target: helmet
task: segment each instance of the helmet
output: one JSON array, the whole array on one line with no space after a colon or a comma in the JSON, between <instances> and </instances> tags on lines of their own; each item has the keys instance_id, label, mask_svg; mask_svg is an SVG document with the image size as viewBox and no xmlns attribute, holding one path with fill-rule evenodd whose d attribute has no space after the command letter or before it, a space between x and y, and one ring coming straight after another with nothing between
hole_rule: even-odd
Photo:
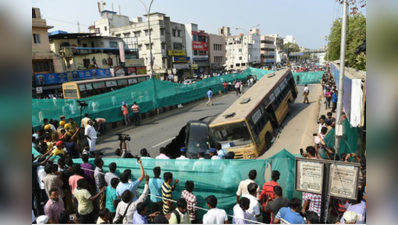
<instances>
[{"instance_id":1,"label":"helmet","mask_svg":"<svg viewBox=\"0 0 398 225\"><path fill-rule=\"evenodd\" d=\"M59 124L61 126L63 126L67 123L64 121L60 121Z\"/></svg>"},{"instance_id":2,"label":"helmet","mask_svg":"<svg viewBox=\"0 0 398 225\"><path fill-rule=\"evenodd\" d=\"M65 130L66 129L70 129L71 128L71 124L69 123L68 123L64 125Z\"/></svg>"},{"instance_id":3,"label":"helmet","mask_svg":"<svg viewBox=\"0 0 398 225\"><path fill-rule=\"evenodd\" d=\"M51 128L51 126L47 124L47 125L44 126L44 130L50 130Z\"/></svg>"}]
</instances>

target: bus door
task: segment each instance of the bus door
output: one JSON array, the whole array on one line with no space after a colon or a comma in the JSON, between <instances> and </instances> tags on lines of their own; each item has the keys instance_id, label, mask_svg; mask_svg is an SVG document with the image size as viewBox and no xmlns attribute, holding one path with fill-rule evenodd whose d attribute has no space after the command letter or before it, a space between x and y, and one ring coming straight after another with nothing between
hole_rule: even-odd
<instances>
[{"instance_id":1,"label":"bus door","mask_svg":"<svg viewBox=\"0 0 398 225\"><path fill-rule=\"evenodd\" d=\"M273 130L277 130L275 129L279 128L279 124L275 114L276 109L274 108L274 104L275 96L272 92L268 98L264 100L263 104L264 110L265 108L265 113L268 119L271 123Z\"/></svg>"}]
</instances>

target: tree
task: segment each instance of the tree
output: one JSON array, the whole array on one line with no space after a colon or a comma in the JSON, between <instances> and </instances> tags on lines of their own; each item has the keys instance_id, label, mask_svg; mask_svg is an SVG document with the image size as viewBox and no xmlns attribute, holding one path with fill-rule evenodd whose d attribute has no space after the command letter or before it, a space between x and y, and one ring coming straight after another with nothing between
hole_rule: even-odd
<instances>
[{"instance_id":1,"label":"tree","mask_svg":"<svg viewBox=\"0 0 398 225\"><path fill-rule=\"evenodd\" d=\"M291 42L284 44L283 45L283 50L287 55L288 53L288 62L289 60L289 54L293 52L300 52L300 49L298 45L297 44L289 43Z\"/></svg>"},{"instance_id":2,"label":"tree","mask_svg":"<svg viewBox=\"0 0 398 225\"><path fill-rule=\"evenodd\" d=\"M362 13L358 13L348 17L348 21L347 28L346 51L346 62L347 66L355 68L361 70L366 70L366 55L362 53L358 54L356 52L357 48L366 40L366 18ZM341 17L334 22L332 26L330 35L328 36L329 44L328 42L327 53L324 59L329 59L329 61L332 61L340 59L341 33L342 21Z\"/></svg>"}]
</instances>

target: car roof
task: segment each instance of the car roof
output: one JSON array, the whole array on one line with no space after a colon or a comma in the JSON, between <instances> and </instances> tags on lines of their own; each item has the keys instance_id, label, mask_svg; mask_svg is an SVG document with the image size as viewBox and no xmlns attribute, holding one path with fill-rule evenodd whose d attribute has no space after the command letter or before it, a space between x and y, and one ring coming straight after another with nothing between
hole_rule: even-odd
<instances>
[{"instance_id":1,"label":"car roof","mask_svg":"<svg viewBox=\"0 0 398 225\"><path fill-rule=\"evenodd\" d=\"M189 125L190 137L189 135L189 140L206 140L208 137L209 129L208 131L208 126L206 122L201 121L197 120L199 121L189 121L187 124L188 127Z\"/></svg>"}]
</instances>

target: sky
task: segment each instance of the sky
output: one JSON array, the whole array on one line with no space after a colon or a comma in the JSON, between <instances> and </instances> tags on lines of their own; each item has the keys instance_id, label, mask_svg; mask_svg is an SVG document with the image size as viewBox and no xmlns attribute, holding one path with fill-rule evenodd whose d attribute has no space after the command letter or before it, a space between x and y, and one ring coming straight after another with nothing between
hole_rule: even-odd
<instances>
[{"instance_id":1,"label":"sky","mask_svg":"<svg viewBox=\"0 0 398 225\"><path fill-rule=\"evenodd\" d=\"M260 35L277 34L283 37L287 35L293 35L296 39L297 45L312 49L317 49L328 44L323 36L329 35L331 26L334 20L342 16L342 7L334 0L220 0L203 0L199 1L183 0L154 0L152 7L151 12L160 12L165 14L170 17L171 21L186 24L193 23L198 24L199 29L209 33L218 34L218 28L225 26L230 27L232 35L242 33L235 28L239 27L248 30L259 23ZM94 24L94 21L100 19L100 15L98 11L97 0L59 0L55 1L43 0L32 0L32 6L40 8L42 16L46 19L48 24L55 27L49 31L62 30L73 33L78 31L77 21L80 21L80 32L88 32L88 26ZM104 0L106 2L105 10L112 10L112 2L114 11L119 12L119 4L121 9L121 14L129 16L130 20L135 17L142 17L147 12L139 0ZM149 7L150 0L142 0ZM366 15L366 11L362 9L360 11Z\"/></svg>"}]
</instances>

